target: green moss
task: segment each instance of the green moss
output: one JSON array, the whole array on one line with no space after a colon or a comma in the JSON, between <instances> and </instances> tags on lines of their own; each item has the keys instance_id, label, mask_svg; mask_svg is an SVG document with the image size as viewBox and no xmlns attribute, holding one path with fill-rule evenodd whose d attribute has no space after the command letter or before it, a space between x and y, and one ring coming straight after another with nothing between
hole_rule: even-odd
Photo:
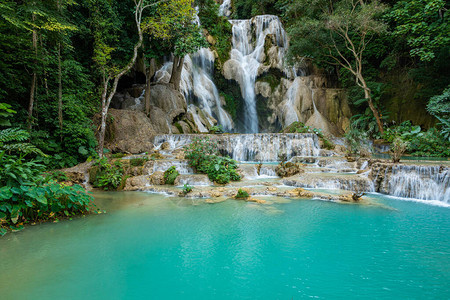
<instances>
[{"instance_id":1,"label":"green moss","mask_svg":"<svg viewBox=\"0 0 450 300\"><path fill-rule=\"evenodd\" d=\"M233 119L236 117L236 112L238 104L237 103L233 97L233 96L230 95L223 92L220 92L220 95L224 97L226 104L223 108L231 115Z\"/></svg>"},{"instance_id":2,"label":"green moss","mask_svg":"<svg viewBox=\"0 0 450 300\"><path fill-rule=\"evenodd\" d=\"M114 153L116 154L112 154L111 157L113 159L117 159L125 157L127 155L124 153Z\"/></svg>"},{"instance_id":3,"label":"green moss","mask_svg":"<svg viewBox=\"0 0 450 300\"><path fill-rule=\"evenodd\" d=\"M144 157L142 158L136 158L130 159L130 166L135 167L139 166L143 166L149 159L148 157Z\"/></svg>"},{"instance_id":4,"label":"green moss","mask_svg":"<svg viewBox=\"0 0 450 300\"><path fill-rule=\"evenodd\" d=\"M177 122L173 125L179 130L180 133L184 133L183 130L182 126Z\"/></svg>"}]
</instances>

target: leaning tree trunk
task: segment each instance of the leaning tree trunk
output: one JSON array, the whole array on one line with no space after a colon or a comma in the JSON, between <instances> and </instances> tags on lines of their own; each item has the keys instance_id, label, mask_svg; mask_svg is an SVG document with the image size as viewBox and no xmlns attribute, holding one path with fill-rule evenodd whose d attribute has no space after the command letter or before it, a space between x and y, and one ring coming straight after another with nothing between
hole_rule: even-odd
<instances>
[{"instance_id":1,"label":"leaning tree trunk","mask_svg":"<svg viewBox=\"0 0 450 300\"><path fill-rule=\"evenodd\" d=\"M379 112L378 111L374 105L371 97L370 90L366 85L365 82L363 82L364 86L365 100L366 98L369 106L369 107L373 113L374 116L376 120L377 125L381 135L385 134L384 133L384 131L380 116Z\"/></svg>"},{"instance_id":2,"label":"leaning tree trunk","mask_svg":"<svg viewBox=\"0 0 450 300\"><path fill-rule=\"evenodd\" d=\"M173 85L174 89L179 90L180 90L180 86L181 76L184 60L184 57L179 57L175 56L174 59L173 64L171 77L169 83Z\"/></svg>"},{"instance_id":3,"label":"leaning tree trunk","mask_svg":"<svg viewBox=\"0 0 450 300\"><path fill-rule=\"evenodd\" d=\"M155 73L156 71L156 63L154 58L151 58L150 63L151 64L147 67L146 74L146 86L144 100L145 98L145 114L148 115L150 111L150 105L151 85L151 79Z\"/></svg>"}]
</instances>

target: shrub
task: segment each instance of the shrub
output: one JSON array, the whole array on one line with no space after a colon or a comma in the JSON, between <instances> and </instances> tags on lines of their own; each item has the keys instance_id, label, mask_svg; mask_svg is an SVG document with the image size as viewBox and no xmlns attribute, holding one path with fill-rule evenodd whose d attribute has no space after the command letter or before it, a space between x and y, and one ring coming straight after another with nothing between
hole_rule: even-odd
<instances>
[{"instance_id":1,"label":"shrub","mask_svg":"<svg viewBox=\"0 0 450 300\"><path fill-rule=\"evenodd\" d=\"M249 197L249 195L247 191L240 189L239 188L237 195L236 194L235 198L240 199L244 199Z\"/></svg>"},{"instance_id":2,"label":"shrub","mask_svg":"<svg viewBox=\"0 0 450 300\"><path fill-rule=\"evenodd\" d=\"M69 186L57 183L49 176L44 177L42 174L45 166L35 161L24 161L22 157L8 154L3 151L0 156L0 235L4 235L8 229L16 231L23 229L23 224L33 223L50 220L56 220L59 218L88 213L92 204L93 197L86 193L84 189L80 185Z\"/></svg>"},{"instance_id":3,"label":"shrub","mask_svg":"<svg viewBox=\"0 0 450 300\"><path fill-rule=\"evenodd\" d=\"M209 140L209 138L204 139L195 139L189 146L185 147L185 156L188 160L190 166L194 168L198 172L203 173L208 175L209 179L219 184L226 184L231 180L238 181L242 178L237 172L237 162L234 160L228 157L219 156L217 148L217 144Z\"/></svg>"},{"instance_id":4,"label":"shrub","mask_svg":"<svg viewBox=\"0 0 450 300\"><path fill-rule=\"evenodd\" d=\"M184 184L183 189L183 194L185 195L189 193L193 190L193 187L187 184Z\"/></svg>"},{"instance_id":5,"label":"shrub","mask_svg":"<svg viewBox=\"0 0 450 300\"><path fill-rule=\"evenodd\" d=\"M390 154L394 164L399 162L401 157L405 152L407 148L409 143L403 140L399 137L397 137L393 140Z\"/></svg>"},{"instance_id":6,"label":"shrub","mask_svg":"<svg viewBox=\"0 0 450 300\"><path fill-rule=\"evenodd\" d=\"M94 186L92 187L102 188L105 190L116 190L121 184L123 180L124 172L123 166L121 161L116 161L113 165L109 164L107 158L105 157L96 161L93 166L90 170L90 183Z\"/></svg>"},{"instance_id":7,"label":"shrub","mask_svg":"<svg viewBox=\"0 0 450 300\"><path fill-rule=\"evenodd\" d=\"M171 166L169 169L164 172L164 179L166 184L173 185L176 179L179 175L179 172L177 171L175 166Z\"/></svg>"},{"instance_id":8,"label":"shrub","mask_svg":"<svg viewBox=\"0 0 450 300\"><path fill-rule=\"evenodd\" d=\"M209 131L210 134L220 134L224 132L222 125L215 125L217 126L212 126Z\"/></svg>"}]
</instances>

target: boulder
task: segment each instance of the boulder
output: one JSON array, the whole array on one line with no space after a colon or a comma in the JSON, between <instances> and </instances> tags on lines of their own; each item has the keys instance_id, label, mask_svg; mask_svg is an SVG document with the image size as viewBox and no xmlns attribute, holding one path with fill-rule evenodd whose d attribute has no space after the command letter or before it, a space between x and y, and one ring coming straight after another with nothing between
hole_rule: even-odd
<instances>
[{"instance_id":1,"label":"boulder","mask_svg":"<svg viewBox=\"0 0 450 300\"><path fill-rule=\"evenodd\" d=\"M172 124L174 119L179 116L185 114L187 109L187 104L185 99L181 92L173 89L169 85L165 84L157 84L152 87L151 98L150 100L152 105L160 108L165 114L169 123Z\"/></svg>"},{"instance_id":2,"label":"boulder","mask_svg":"<svg viewBox=\"0 0 450 300\"><path fill-rule=\"evenodd\" d=\"M162 171L155 171L150 177L150 183L153 185L164 185L165 182L164 177L164 172Z\"/></svg>"},{"instance_id":3,"label":"boulder","mask_svg":"<svg viewBox=\"0 0 450 300\"><path fill-rule=\"evenodd\" d=\"M109 109L109 113L112 117L112 121L107 123L106 147L115 152L120 152L137 154L149 151L153 148L152 140L156 133L149 118L142 112L138 111Z\"/></svg>"},{"instance_id":4,"label":"boulder","mask_svg":"<svg viewBox=\"0 0 450 300\"><path fill-rule=\"evenodd\" d=\"M150 179L148 175L140 175L142 176L137 176L131 177L127 179L126 184L124 190L127 191L139 190L143 189L150 184Z\"/></svg>"}]
</instances>

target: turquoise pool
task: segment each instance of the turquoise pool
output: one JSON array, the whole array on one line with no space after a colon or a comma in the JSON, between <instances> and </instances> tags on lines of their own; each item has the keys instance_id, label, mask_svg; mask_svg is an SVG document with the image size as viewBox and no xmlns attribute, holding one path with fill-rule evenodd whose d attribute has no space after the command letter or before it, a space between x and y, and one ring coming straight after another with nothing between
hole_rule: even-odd
<instances>
[{"instance_id":1,"label":"turquoise pool","mask_svg":"<svg viewBox=\"0 0 450 300\"><path fill-rule=\"evenodd\" d=\"M448 299L450 295L450 208L387 198L379 195L371 196L389 208L381 206L342 205L318 200L296 200L274 199L273 205L259 205L231 200L217 204L206 204L201 200L169 198L154 194L130 193L102 193L96 195L99 206L108 210L108 214L31 227L23 231L0 238L0 299L146 299L296 299L307 298L330 299Z\"/></svg>"}]
</instances>

